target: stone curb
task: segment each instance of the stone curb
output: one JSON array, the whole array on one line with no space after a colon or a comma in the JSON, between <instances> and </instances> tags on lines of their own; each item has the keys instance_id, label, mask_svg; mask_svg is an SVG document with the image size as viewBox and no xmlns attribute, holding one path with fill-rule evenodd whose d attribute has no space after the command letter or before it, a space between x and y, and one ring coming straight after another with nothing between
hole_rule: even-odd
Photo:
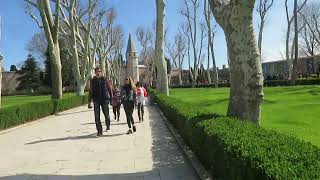
<instances>
[{"instance_id":1,"label":"stone curb","mask_svg":"<svg viewBox=\"0 0 320 180\"><path fill-rule=\"evenodd\" d=\"M170 131L170 132L175 139L179 147L187 158L187 159L190 163L196 172L198 176L201 180L213 180L212 176L208 173L208 172L203 166L191 149L190 147L186 145L183 139L176 130L173 126L164 115L163 113L157 105L156 108L160 114L161 118Z\"/></svg>"}]
</instances>

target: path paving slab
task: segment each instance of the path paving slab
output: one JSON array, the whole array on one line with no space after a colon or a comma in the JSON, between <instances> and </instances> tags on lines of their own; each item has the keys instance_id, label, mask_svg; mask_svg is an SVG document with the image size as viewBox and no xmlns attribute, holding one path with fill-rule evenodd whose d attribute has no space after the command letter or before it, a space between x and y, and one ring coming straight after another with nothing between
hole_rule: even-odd
<instances>
[{"instance_id":1,"label":"path paving slab","mask_svg":"<svg viewBox=\"0 0 320 180\"><path fill-rule=\"evenodd\" d=\"M145 120L141 123L136 122L137 132L133 134L127 135L126 133L128 129L123 108L121 108L121 117L119 122L113 120L113 115L110 108L111 122L111 131L105 132L102 137L96 137L96 131L94 121L93 110L88 110L84 105L77 108L60 113L54 116L48 117L18 128L0 132L0 180L23 180L27 179L34 180L62 180L66 179L75 180L83 180L87 179L94 180L195 180L199 179L192 167L185 158L177 145L175 140L172 136L162 120L160 115L156 108L152 106L145 106ZM135 110L134 115L135 122L139 119Z\"/></svg>"}]
</instances>

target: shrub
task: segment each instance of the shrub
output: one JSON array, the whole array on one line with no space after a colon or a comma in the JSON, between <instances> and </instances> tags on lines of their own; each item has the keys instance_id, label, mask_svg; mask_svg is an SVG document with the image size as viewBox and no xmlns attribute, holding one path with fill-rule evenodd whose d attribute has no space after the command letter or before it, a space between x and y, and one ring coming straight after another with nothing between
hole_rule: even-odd
<instances>
[{"instance_id":1,"label":"shrub","mask_svg":"<svg viewBox=\"0 0 320 180\"><path fill-rule=\"evenodd\" d=\"M264 82L264 86L266 87L283 86L290 86L290 81L286 80L265 80ZM296 85L320 85L320 79L318 78L310 78L308 79L300 79L296 80ZM205 88L214 87L214 84L199 84L194 87L198 88ZM171 86L171 88L190 88L193 86L191 85L181 85L177 86ZM220 82L219 87L230 87L230 83L221 83Z\"/></svg>"},{"instance_id":2,"label":"shrub","mask_svg":"<svg viewBox=\"0 0 320 180\"><path fill-rule=\"evenodd\" d=\"M48 116L54 114L58 112L82 105L86 103L87 96L71 96L69 97L64 97L63 99L59 100L50 100L30 103L18 105L19 106L5 107L0 109L0 129L4 129L8 128L28 122L34 120Z\"/></svg>"},{"instance_id":3,"label":"shrub","mask_svg":"<svg viewBox=\"0 0 320 180\"><path fill-rule=\"evenodd\" d=\"M243 122L224 116L209 112L174 98L165 96L151 91L150 93L155 99L161 109L170 122L175 126L180 134L198 156L200 160L213 176L221 177L224 179L320 179L320 149L311 144L287 135L284 135L272 130L268 130L247 122Z\"/></svg>"}]
</instances>

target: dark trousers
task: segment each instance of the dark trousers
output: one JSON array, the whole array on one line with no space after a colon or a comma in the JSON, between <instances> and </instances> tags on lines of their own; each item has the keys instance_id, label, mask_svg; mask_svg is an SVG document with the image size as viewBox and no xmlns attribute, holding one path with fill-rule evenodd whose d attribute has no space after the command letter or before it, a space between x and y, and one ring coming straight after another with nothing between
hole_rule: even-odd
<instances>
[{"instance_id":1,"label":"dark trousers","mask_svg":"<svg viewBox=\"0 0 320 180\"><path fill-rule=\"evenodd\" d=\"M115 119L117 119L119 122L120 114L120 110L121 104L119 105L117 105L113 107L114 120Z\"/></svg>"},{"instance_id":2,"label":"dark trousers","mask_svg":"<svg viewBox=\"0 0 320 180\"><path fill-rule=\"evenodd\" d=\"M138 112L139 122L142 118L143 120L144 112L144 107L143 103L138 103L137 108L138 108Z\"/></svg>"},{"instance_id":3,"label":"dark trousers","mask_svg":"<svg viewBox=\"0 0 320 180\"><path fill-rule=\"evenodd\" d=\"M98 102L94 102L94 110L95 120L96 128L99 133L102 133L102 127L100 119L100 106L101 106L103 114L104 114L105 118L105 123L107 127L110 127L110 122L109 109L108 105L109 103L107 99L106 101L102 102L96 101Z\"/></svg>"},{"instance_id":4,"label":"dark trousers","mask_svg":"<svg viewBox=\"0 0 320 180\"><path fill-rule=\"evenodd\" d=\"M128 102L127 102L123 104L126 115L128 127L131 128L131 125L134 125L133 113L134 107L134 102L130 102L132 101Z\"/></svg>"}]
</instances>

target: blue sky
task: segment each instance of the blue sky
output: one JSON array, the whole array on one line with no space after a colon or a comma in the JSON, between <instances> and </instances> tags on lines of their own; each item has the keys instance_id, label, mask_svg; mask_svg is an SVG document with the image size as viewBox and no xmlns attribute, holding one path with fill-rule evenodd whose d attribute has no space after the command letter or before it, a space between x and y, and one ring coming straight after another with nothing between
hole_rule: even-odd
<instances>
[{"instance_id":1,"label":"blue sky","mask_svg":"<svg viewBox=\"0 0 320 180\"><path fill-rule=\"evenodd\" d=\"M3 55L5 59L5 70L8 70L12 64L21 64L26 58L28 54L25 48L26 43L31 39L32 35L40 31L35 22L28 16L24 12L24 0L1 0L0 12L0 16L2 16L2 36L0 42L0 51ZM141 25L152 28L151 27L155 19L155 0L109 0L108 2L110 6L114 6L117 11L117 23L121 25L125 33L125 45L130 31L134 34L136 28ZM271 61L281 59L280 52L284 52L284 34L286 27L285 11L284 6L284 1L275 0L275 5L270 12L268 19L267 26L265 30L263 46L263 61ZM168 40L172 39L178 27L184 20L179 12L183 5L183 0L167 0L166 15L166 25L168 28ZM215 49L217 64L220 68L223 64L227 64L226 47L225 39L223 31L218 27L215 42ZM137 46L139 51L138 41L135 41ZM257 22L256 19L253 21Z\"/></svg>"}]
</instances>

